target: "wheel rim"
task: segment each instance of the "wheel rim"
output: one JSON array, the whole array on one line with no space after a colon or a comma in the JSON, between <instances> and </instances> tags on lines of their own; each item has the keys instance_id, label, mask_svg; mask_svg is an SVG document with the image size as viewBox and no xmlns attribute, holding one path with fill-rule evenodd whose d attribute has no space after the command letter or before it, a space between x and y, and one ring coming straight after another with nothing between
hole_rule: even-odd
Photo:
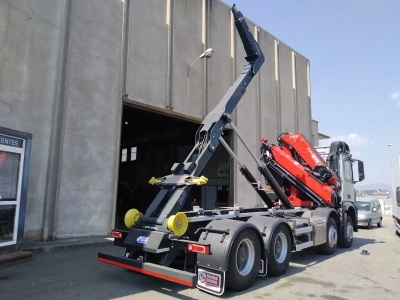
<instances>
[{"instance_id":1,"label":"wheel rim","mask_svg":"<svg viewBox=\"0 0 400 300\"><path fill-rule=\"evenodd\" d=\"M353 239L353 235L354 233L352 224L347 224L347 240L350 241Z\"/></svg>"},{"instance_id":2,"label":"wheel rim","mask_svg":"<svg viewBox=\"0 0 400 300\"><path fill-rule=\"evenodd\" d=\"M252 269L255 262L255 251L254 246L251 240L247 239L244 239L239 245L236 252L236 267L239 273L243 276L244 276L250 273Z\"/></svg>"},{"instance_id":3,"label":"wheel rim","mask_svg":"<svg viewBox=\"0 0 400 300\"><path fill-rule=\"evenodd\" d=\"M329 230L328 239L329 239L329 243L330 247L334 247L337 242L337 232L335 228L333 227L335 226L330 226Z\"/></svg>"},{"instance_id":4,"label":"wheel rim","mask_svg":"<svg viewBox=\"0 0 400 300\"><path fill-rule=\"evenodd\" d=\"M281 232L276 237L274 243L274 250L275 260L279 263L283 263L286 258L288 250L288 243L287 238L285 234Z\"/></svg>"}]
</instances>

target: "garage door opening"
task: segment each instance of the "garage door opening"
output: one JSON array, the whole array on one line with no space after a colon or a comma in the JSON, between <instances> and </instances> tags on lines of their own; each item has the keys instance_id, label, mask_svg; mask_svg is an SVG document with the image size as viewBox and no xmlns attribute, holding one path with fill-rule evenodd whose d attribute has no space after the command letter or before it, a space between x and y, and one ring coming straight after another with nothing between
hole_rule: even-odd
<instances>
[{"instance_id":1,"label":"garage door opening","mask_svg":"<svg viewBox=\"0 0 400 300\"><path fill-rule=\"evenodd\" d=\"M151 177L160 177L171 174L171 168L175 162L183 162L187 157L195 144L195 134L201 124L135 108L124 104L122 123L119 173L116 209L116 228L124 228L124 216L129 209L135 208L144 213L159 191L160 187L151 185L148 182ZM201 174L209 179L207 185L192 187L190 193L196 200L196 204L205 209L213 209L218 207L231 205L231 177L230 156L224 147L220 144ZM227 130L224 135L225 140L230 146L230 134Z\"/></svg>"}]
</instances>

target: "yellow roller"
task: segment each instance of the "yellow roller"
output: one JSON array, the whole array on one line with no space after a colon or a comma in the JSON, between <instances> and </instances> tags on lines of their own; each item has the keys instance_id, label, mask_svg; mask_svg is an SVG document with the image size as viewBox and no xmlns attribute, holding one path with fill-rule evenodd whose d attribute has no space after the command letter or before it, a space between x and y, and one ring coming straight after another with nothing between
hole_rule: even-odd
<instances>
[{"instance_id":1,"label":"yellow roller","mask_svg":"<svg viewBox=\"0 0 400 300\"><path fill-rule=\"evenodd\" d=\"M124 222L127 228L131 228L135 225L138 220L143 214L136 209L131 209L125 214L124 221Z\"/></svg>"},{"instance_id":2,"label":"yellow roller","mask_svg":"<svg viewBox=\"0 0 400 300\"><path fill-rule=\"evenodd\" d=\"M167 222L167 226L168 230L172 231L176 236L182 236L186 231L187 230L189 221L185 213L181 212L179 212L175 215L173 215L168 218Z\"/></svg>"}]
</instances>

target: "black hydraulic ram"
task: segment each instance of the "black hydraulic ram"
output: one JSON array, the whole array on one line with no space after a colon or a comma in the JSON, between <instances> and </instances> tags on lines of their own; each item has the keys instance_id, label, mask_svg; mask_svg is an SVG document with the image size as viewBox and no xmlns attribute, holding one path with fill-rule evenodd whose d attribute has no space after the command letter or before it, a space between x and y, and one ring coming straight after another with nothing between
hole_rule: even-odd
<instances>
[{"instance_id":1,"label":"black hydraulic ram","mask_svg":"<svg viewBox=\"0 0 400 300\"><path fill-rule=\"evenodd\" d=\"M266 205L270 208L274 207L275 205L274 201L272 200L268 194L262 187L260 183L253 175L245 165L240 162L238 158L233 151L229 146L224 140L221 136L220 141L221 143L225 148L234 160L239 164L240 170L240 171L246 179L252 186L257 193L261 198ZM247 144L246 144L237 130L233 123L229 120L233 128L246 147L247 149ZM259 164L257 160L255 161Z\"/></svg>"},{"instance_id":2,"label":"black hydraulic ram","mask_svg":"<svg viewBox=\"0 0 400 300\"><path fill-rule=\"evenodd\" d=\"M260 172L264 177L269 184L272 189L287 209L291 209L295 208L293 206L278 184L273 176L270 172L265 164L258 166L258 169Z\"/></svg>"},{"instance_id":3,"label":"black hydraulic ram","mask_svg":"<svg viewBox=\"0 0 400 300\"><path fill-rule=\"evenodd\" d=\"M227 122L229 123L243 144L252 156L258 165L258 169L263 176L269 184L271 188L275 193L287 209L292 209L294 208L276 181L273 176L266 167L265 163L261 163L252 152L237 128L228 115L226 115ZM233 151L221 137L220 141L234 160L239 164L241 173L253 187L257 193L268 207L271 208L275 206L275 204L268 194L262 187L260 183L252 174L245 165L240 162L238 158ZM265 145L263 142L261 150L263 154Z\"/></svg>"},{"instance_id":4,"label":"black hydraulic ram","mask_svg":"<svg viewBox=\"0 0 400 300\"><path fill-rule=\"evenodd\" d=\"M271 208L275 206L274 202L265 191L261 188L260 184L250 172L245 165L240 166L240 170L244 177L245 177L247 181L251 183L254 189L268 207Z\"/></svg>"},{"instance_id":5,"label":"black hydraulic ram","mask_svg":"<svg viewBox=\"0 0 400 300\"><path fill-rule=\"evenodd\" d=\"M205 117L196 134L195 145L191 152L183 163L175 163L171 170L172 174L163 177L162 181L159 185L161 189L147 210L145 214L134 227L141 228L150 224L157 224L162 225L164 221L167 217L180 211L189 190L186 185L182 184L182 181L185 176L199 176L202 171L219 144L219 140L227 123L227 115L231 114L246 91L247 87L262 65L264 61L264 56L258 44L250 30L241 12L233 4L232 11L235 21L235 25L242 41L246 54L246 62L243 70L235 82L229 89L216 107Z\"/></svg>"},{"instance_id":6,"label":"black hydraulic ram","mask_svg":"<svg viewBox=\"0 0 400 300\"><path fill-rule=\"evenodd\" d=\"M316 206L324 207L328 205L325 202L321 200L319 196L315 193L299 180L295 177L286 171L279 165L271 161L266 161L266 166L265 170L270 170L269 174L273 173L277 176L287 180L295 187L309 197L309 201L310 199Z\"/></svg>"}]
</instances>

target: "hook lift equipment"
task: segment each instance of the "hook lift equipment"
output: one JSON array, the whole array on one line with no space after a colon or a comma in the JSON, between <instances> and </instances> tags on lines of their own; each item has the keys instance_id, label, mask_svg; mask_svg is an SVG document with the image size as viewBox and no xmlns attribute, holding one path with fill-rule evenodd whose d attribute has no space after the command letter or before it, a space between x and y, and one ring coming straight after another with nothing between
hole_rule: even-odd
<instances>
[{"instance_id":1,"label":"hook lift equipment","mask_svg":"<svg viewBox=\"0 0 400 300\"><path fill-rule=\"evenodd\" d=\"M355 197L354 183L364 179L363 162L352 158L349 147L344 141L333 142L330 147L314 148L301 133L284 133L279 136L277 144L271 144L265 139L260 139L261 156L257 158L251 151L231 119L231 114L246 91L247 87L262 66L264 57L241 12L233 4L232 14L246 53L244 69L216 107L205 117L196 134L195 146L183 163L176 163L172 166L170 175L150 179L149 183L161 187L159 192L144 214L135 209L130 209L124 217L128 230L113 229L114 245L125 248L125 254L120 257L98 252L99 261L199 289L215 295L222 295L225 289L244 290L250 287L258 276L278 276L284 274L288 268L292 251L298 251L311 247L324 254L333 254L338 246L350 248L353 241L353 232L357 230L357 212L354 205ZM196 206L190 213L181 211L192 185L205 185L208 180L201 173L220 142L238 164L243 175L263 201L263 205L250 208L239 206L218 208L213 210L205 210ZM257 179L239 159L222 137L223 129L229 124L256 161L258 169L278 198L274 200ZM353 180L353 164L358 162L358 181Z\"/></svg>"}]
</instances>

